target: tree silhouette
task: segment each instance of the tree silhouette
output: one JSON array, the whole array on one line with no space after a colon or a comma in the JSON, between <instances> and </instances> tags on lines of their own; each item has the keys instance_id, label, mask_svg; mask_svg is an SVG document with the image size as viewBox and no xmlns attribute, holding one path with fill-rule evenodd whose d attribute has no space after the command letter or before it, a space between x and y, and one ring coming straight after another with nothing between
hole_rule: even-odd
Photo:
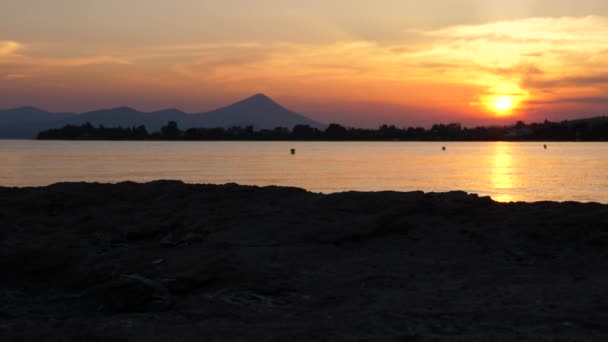
<instances>
[{"instance_id":1,"label":"tree silhouette","mask_svg":"<svg viewBox=\"0 0 608 342\"><path fill-rule=\"evenodd\" d=\"M174 140L180 137L182 133L182 132L178 127L177 123L174 121L169 121L165 126L161 127L161 136L167 139Z\"/></svg>"},{"instance_id":2,"label":"tree silhouette","mask_svg":"<svg viewBox=\"0 0 608 342\"><path fill-rule=\"evenodd\" d=\"M175 121L170 121L157 132L149 133L145 126L124 128L118 127L112 128L101 126L96 128L88 122L80 126L68 125L62 128L43 131L38 134L38 139L89 140L263 140L267 141L290 140L398 141L542 141L608 141L608 117L597 117L599 118L570 121L525 124L520 121L511 126L500 126L463 128L457 123L433 125L431 129L420 127L399 128L393 125L383 125L376 129L347 128L335 123L329 125L324 132L307 125L295 125L292 130L285 127L278 127L271 130L265 129L256 131L253 126L224 128L192 128L182 132Z\"/></svg>"},{"instance_id":3,"label":"tree silhouette","mask_svg":"<svg viewBox=\"0 0 608 342\"><path fill-rule=\"evenodd\" d=\"M340 125L335 123L331 123L325 131L325 134L328 139L334 140L338 140L346 138L347 133L347 129Z\"/></svg>"}]
</instances>

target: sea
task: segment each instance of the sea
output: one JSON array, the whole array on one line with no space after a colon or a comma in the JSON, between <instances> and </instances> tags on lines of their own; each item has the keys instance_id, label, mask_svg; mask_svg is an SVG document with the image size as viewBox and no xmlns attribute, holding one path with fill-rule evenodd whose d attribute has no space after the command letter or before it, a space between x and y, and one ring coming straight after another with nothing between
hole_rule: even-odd
<instances>
[{"instance_id":1,"label":"sea","mask_svg":"<svg viewBox=\"0 0 608 342\"><path fill-rule=\"evenodd\" d=\"M60 182L91 182L114 183L124 181L146 182L160 179L179 180L189 183L219 184L232 183L262 186L274 185L298 187L314 192L330 193L350 191L409 191L442 192L459 190L491 197L500 202L523 201L571 201L608 203L608 143L568 142L254 142L248 141L214 142L165 142L0 140L0 186L10 187L43 186Z\"/></svg>"}]
</instances>

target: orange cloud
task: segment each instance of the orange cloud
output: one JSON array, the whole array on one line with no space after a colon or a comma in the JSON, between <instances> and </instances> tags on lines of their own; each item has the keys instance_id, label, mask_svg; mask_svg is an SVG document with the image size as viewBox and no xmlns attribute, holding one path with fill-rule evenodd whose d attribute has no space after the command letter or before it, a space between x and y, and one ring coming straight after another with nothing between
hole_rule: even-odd
<instances>
[{"instance_id":1,"label":"orange cloud","mask_svg":"<svg viewBox=\"0 0 608 342\"><path fill-rule=\"evenodd\" d=\"M109 88L124 92L138 87L138 92L163 93L183 100L185 93L194 100L204 94L210 97L225 93L244 95L251 93L264 92L289 98L304 97L318 101L348 101L395 104L404 108L427 108L430 112L447 111L456 115L489 116L498 98L509 98L514 114L522 114L533 108L547 111L563 103L596 106L602 105L608 86L608 18L595 16L582 17L534 18L495 22L477 25L461 25L432 30L410 30L403 32L403 38L388 42L350 38L332 42L314 43L277 42L201 43L109 49L82 55L71 54L67 57L52 57L41 48L33 56L22 44L11 41L0 41L0 62L10 75L28 75L53 74L53 84L64 83L100 87L98 78L103 78ZM86 70L96 70L94 82Z\"/></svg>"},{"instance_id":2,"label":"orange cloud","mask_svg":"<svg viewBox=\"0 0 608 342\"><path fill-rule=\"evenodd\" d=\"M13 41L0 41L0 57L5 56L13 55L15 53L20 49L21 49L22 45L17 42Z\"/></svg>"},{"instance_id":3,"label":"orange cloud","mask_svg":"<svg viewBox=\"0 0 608 342\"><path fill-rule=\"evenodd\" d=\"M44 57L44 51L39 52L39 56L28 55L24 44L14 41L0 41L0 58L0 64L9 64L15 66L46 67L76 67L100 64L130 64L129 60L125 58L109 55L88 56L78 57Z\"/></svg>"},{"instance_id":4,"label":"orange cloud","mask_svg":"<svg viewBox=\"0 0 608 342\"><path fill-rule=\"evenodd\" d=\"M7 80L15 80L31 78L32 77L31 75L23 74L9 74L4 77Z\"/></svg>"}]
</instances>

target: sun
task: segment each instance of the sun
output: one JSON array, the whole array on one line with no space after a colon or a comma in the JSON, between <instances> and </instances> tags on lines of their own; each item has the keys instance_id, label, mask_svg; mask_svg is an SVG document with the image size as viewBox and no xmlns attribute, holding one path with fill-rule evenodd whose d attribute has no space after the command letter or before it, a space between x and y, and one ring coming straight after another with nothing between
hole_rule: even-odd
<instances>
[{"instance_id":1,"label":"sun","mask_svg":"<svg viewBox=\"0 0 608 342\"><path fill-rule=\"evenodd\" d=\"M531 96L531 94L526 90L521 88L518 83L504 82L501 81L489 86L486 94L481 94L478 98L478 102L471 102L472 105L482 107L482 113L485 115L491 115L497 117L503 117L518 116L524 109L525 111L526 103Z\"/></svg>"},{"instance_id":2,"label":"sun","mask_svg":"<svg viewBox=\"0 0 608 342\"><path fill-rule=\"evenodd\" d=\"M504 112L508 111L514 107L514 101L512 97L510 96L498 96L494 98L492 102L492 106L496 111L500 112Z\"/></svg>"}]
</instances>

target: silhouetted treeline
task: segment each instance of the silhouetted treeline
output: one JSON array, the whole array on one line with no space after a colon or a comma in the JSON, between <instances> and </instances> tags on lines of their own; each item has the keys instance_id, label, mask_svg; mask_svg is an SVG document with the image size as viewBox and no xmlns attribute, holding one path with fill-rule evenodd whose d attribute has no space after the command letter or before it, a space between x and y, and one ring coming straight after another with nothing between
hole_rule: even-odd
<instances>
[{"instance_id":1,"label":"silhouetted treeline","mask_svg":"<svg viewBox=\"0 0 608 342\"><path fill-rule=\"evenodd\" d=\"M79 126L69 125L59 129L52 129L38 133L38 139L61 140L186 140L190 141L207 140L254 140L271 141L288 140L311 141L608 141L608 117L598 117L598 118L558 122L548 122L528 124L520 121L512 126L500 126L464 128L458 123L433 125L430 129L418 127L399 128L395 126L384 125L376 129L347 128L338 124L330 124L326 129L322 130L305 125L298 125L291 129L280 127L270 130L256 130L252 127L212 128L192 128L182 131L176 122L171 121L157 132L149 133L144 126L125 128L107 128L103 126L95 127L88 123Z\"/></svg>"}]
</instances>

